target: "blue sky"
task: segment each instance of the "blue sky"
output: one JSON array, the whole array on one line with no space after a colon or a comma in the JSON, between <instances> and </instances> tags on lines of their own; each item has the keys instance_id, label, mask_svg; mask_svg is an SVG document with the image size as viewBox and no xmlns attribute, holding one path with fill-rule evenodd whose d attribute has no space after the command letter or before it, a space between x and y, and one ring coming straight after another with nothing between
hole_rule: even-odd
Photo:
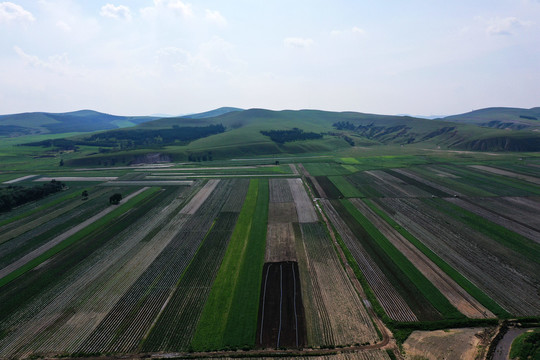
<instances>
[{"instance_id":1,"label":"blue sky","mask_svg":"<svg viewBox=\"0 0 540 360\"><path fill-rule=\"evenodd\" d=\"M540 107L540 0L442 1L437 0L381 1L283 1L239 0L221 1L133 0L126 1L14 0L0 3L0 114L33 111L62 112L87 108L120 115L163 113L176 114L199 112L222 106L233 106L245 108L346 110L387 114L454 114L491 106Z\"/></svg>"}]
</instances>

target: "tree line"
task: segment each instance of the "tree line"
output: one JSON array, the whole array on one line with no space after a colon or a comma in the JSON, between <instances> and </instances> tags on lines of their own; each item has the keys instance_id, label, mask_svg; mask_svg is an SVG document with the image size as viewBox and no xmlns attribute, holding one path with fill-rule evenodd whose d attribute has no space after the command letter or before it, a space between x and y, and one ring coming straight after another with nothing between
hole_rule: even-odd
<instances>
[{"instance_id":1,"label":"tree line","mask_svg":"<svg viewBox=\"0 0 540 360\"><path fill-rule=\"evenodd\" d=\"M65 184L59 181L53 179L51 182L31 187L24 187L11 185L7 187L0 188L0 212L6 212L16 207L32 201L36 201L56 192L60 191L65 188Z\"/></svg>"},{"instance_id":2,"label":"tree line","mask_svg":"<svg viewBox=\"0 0 540 360\"><path fill-rule=\"evenodd\" d=\"M295 141L306 140L320 139L324 136L319 133L309 132L305 132L298 128L294 128L291 130L278 130L260 131L260 133L264 135L269 137L273 141L282 144L286 142L291 142Z\"/></svg>"}]
</instances>

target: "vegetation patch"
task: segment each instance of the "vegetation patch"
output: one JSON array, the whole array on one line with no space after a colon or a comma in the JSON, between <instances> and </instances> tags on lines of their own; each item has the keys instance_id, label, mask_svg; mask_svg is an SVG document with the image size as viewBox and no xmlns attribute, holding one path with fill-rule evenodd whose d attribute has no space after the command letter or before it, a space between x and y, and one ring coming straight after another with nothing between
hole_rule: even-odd
<instances>
[{"instance_id":1,"label":"vegetation patch","mask_svg":"<svg viewBox=\"0 0 540 360\"><path fill-rule=\"evenodd\" d=\"M258 191L258 180L251 180L248 192L220 268L212 287L209 297L205 305L192 342L193 349L198 351L205 350L215 350L223 348L225 344L224 339L228 322L241 320L241 314L232 314L231 310L233 306L233 295L238 287L244 285L239 283L240 274L242 270L247 271L249 276L259 275L261 269L246 269L243 264L249 256L257 256L263 259L264 251L260 254L248 254L248 246L252 225L252 216L256 208ZM247 298L237 300L249 304L251 300L258 301L257 291L252 291Z\"/></svg>"},{"instance_id":2,"label":"vegetation patch","mask_svg":"<svg viewBox=\"0 0 540 360\"><path fill-rule=\"evenodd\" d=\"M267 131L263 130L259 132L266 136L270 137L271 140L277 143L282 144L289 142L305 140L309 140L322 139L323 135L319 133L309 132L305 132L298 128L294 128L291 130L269 130Z\"/></svg>"},{"instance_id":3,"label":"vegetation patch","mask_svg":"<svg viewBox=\"0 0 540 360\"><path fill-rule=\"evenodd\" d=\"M54 179L49 182L41 185L37 185L29 188L20 186L12 185L5 187L0 187L0 213L9 211L13 208L29 202L41 199L49 195L60 191L65 188L65 184Z\"/></svg>"},{"instance_id":4,"label":"vegetation patch","mask_svg":"<svg viewBox=\"0 0 540 360\"><path fill-rule=\"evenodd\" d=\"M522 360L529 359L540 359L540 329L536 329L532 331L522 334L516 338L512 344L510 352L510 359L518 359Z\"/></svg>"}]
</instances>

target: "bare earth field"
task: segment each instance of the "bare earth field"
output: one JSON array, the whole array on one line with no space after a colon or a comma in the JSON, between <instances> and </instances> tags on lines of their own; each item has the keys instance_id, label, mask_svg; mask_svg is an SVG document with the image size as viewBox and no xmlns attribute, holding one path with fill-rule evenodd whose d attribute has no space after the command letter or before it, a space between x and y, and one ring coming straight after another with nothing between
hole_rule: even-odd
<instances>
[{"instance_id":1,"label":"bare earth field","mask_svg":"<svg viewBox=\"0 0 540 360\"><path fill-rule=\"evenodd\" d=\"M540 287L538 279L540 272L538 265L526 260L522 256L480 233L466 227L456 220L448 217L417 199L400 199L384 198L375 201L401 225L443 259L463 274L510 313L527 316L540 314L540 303L537 296Z\"/></svg>"},{"instance_id":2,"label":"bare earth field","mask_svg":"<svg viewBox=\"0 0 540 360\"><path fill-rule=\"evenodd\" d=\"M396 230L376 214L363 202L359 199L352 199L351 202L371 221L386 238L418 268L423 275L433 283L450 302L453 305L463 314L470 318L493 318L495 316L462 288L417 248L406 239Z\"/></svg>"},{"instance_id":3,"label":"bare earth field","mask_svg":"<svg viewBox=\"0 0 540 360\"><path fill-rule=\"evenodd\" d=\"M540 185L540 178L535 178L537 177L517 173L488 166L480 165L470 165L470 167L490 173L501 175L513 178L527 181L536 184Z\"/></svg>"},{"instance_id":4,"label":"bare earth field","mask_svg":"<svg viewBox=\"0 0 540 360\"><path fill-rule=\"evenodd\" d=\"M540 212L540 201L538 198L518 197L495 197L477 198L472 199L462 198L447 198L446 200L504 227L528 238L538 243L540 243Z\"/></svg>"},{"instance_id":5,"label":"bare earth field","mask_svg":"<svg viewBox=\"0 0 540 360\"><path fill-rule=\"evenodd\" d=\"M439 360L443 359L462 360L476 360L477 348L480 342L480 337L476 335L480 335L485 329L481 328L466 328L462 329L457 329L430 331L414 331L405 342L403 345L407 360Z\"/></svg>"}]
</instances>

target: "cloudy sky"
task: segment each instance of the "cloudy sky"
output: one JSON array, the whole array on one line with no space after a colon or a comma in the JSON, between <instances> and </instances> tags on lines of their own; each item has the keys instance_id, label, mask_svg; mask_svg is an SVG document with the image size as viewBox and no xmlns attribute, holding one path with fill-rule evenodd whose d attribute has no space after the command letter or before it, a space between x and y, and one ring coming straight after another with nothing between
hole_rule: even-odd
<instances>
[{"instance_id":1,"label":"cloudy sky","mask_svg":"<svg viewBox=\"0 0 540 360\"><path fill-rule=\"evenodd\" d=\"M386 114L454 114L491 106L531 107L540 106L540 0L388 0L384 1L326 0L265 1L261 0L77 0L0 0L0 114L34 111L62 112L83 109L91 109L121 115L139 115L157 113L180 114L204 111L222 106L234 106L243 108L348 110Z\"/></svg>"}]
</instances>

